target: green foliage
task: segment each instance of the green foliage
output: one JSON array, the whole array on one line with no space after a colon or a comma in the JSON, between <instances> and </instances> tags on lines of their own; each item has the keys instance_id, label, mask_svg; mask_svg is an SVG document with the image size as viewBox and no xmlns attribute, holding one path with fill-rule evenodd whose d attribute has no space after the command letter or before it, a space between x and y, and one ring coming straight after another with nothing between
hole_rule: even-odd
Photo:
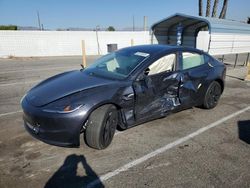
<instances>
[{"instance_id":1,"label":"green foliage","mask_svg":"<svg viewBox=\"0 0 250 188\"><path fill-rule=\"evenodd\" d=\"M17 30L17 26L15 25L0 25L0 30Z\"/></svg>"},{"instance_id":2,"label":"green foliage","mask_svg":"<svg viewBox=\"0 0 250 188\"><path fill-rule=\"evenodd\" d=\"M107 29L107 31L115 31L115 28L113 26L109 26Z\"/></svg>"}]
</instances>

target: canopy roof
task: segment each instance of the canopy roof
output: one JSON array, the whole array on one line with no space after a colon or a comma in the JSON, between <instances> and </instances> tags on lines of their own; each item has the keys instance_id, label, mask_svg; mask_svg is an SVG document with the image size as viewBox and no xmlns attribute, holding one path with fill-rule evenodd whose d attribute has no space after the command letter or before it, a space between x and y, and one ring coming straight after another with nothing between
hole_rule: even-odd
<instances>
[{"instance_id":1,"label":"canopy roof","mask_svg":"<svg viewBox=\"0 0 250 188\"><path fill-rule=\"evenodd\" d=\"M177 26L180 24L183 26L183 34L185 34L191 36L196 36L199 31L203 28L206 30L208 30L210 34L215 33L229 33L246 34L250 34L250 24L248 24L236 21L222 19L197 16L192 16L179 13L177 13L158 22L152 25L151 29L155 35L162 35L171 34L175 34Z\"/></svg>"}]
</instances>

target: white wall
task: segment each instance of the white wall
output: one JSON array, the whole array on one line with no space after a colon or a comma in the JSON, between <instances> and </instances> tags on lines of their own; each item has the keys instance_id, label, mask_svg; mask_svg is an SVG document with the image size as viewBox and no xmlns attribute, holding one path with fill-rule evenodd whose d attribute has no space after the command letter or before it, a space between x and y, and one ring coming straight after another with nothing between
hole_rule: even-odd
<instances>
[{"instance_id":1,"label":"white wall","mask_svg":"<svg viewBox=\"0 0 250 188\"><path fill-rule=\"evenodd\" d=\"M208 31L202 31L198 33L197 42L196 44L198 49L203 49L201 50L207 51L208 50L209 42L210 40L210 43L209 54L214 55L231 54L242 53L246 53L250 52L250 35L248 34L228 33L215 33L211 34L211 39Z\"/></svg>"},{"instance_id":2,"label":"white wall","mask_svg":"<svg viewBox=\"0 0 250 188\"><path fill-rule=\"evenodd\" d=\"M96 32L92 31L0 31L0 57L17 56L17 57L54 56L69 56L80 55L82 54L81 47L81 41L85 39L86 51L87 55L97 55L98 53ZM209 33L205 31L200 31L196 41L197 48L207 51L209 43L210 42L209 54L214 55L229 54L250 52L250 35L242 34L232 34L218 33L212 34L210 39ZM151 43L151 38L148 32L140 31L142 32L110 32L100 31L98 35L100 47L100 54L107 54L107 44L113 43L117 43L119 49L131 45L131 39L134 39L134 45L147 44ZM154 36L154 43L157 44L158 42Z\"/></svg>"},{"instance_id":3,"label":"white wall","mask_svg":"<svg viewBox=\"0 0 250 188\"><path fill-rule=\"evenodd\" d=\"M207 52L208 50L210 35L208 31L200 31L198 34L196 42L196 48L204 51Z\"/></svg>"},{"instance_id":4,"label":"white wall","mask_svg":"<svg viewBox=\"0 0 250 188\"><path fill-rule=\"evenodd\" d=\"M246 34L231 34L215 33L217 34L212 34L211 37L210 48L209 53L216 55L224 54L228 54L245 53L250 52L250 35Z\"/></svg>"},{"instance_id":5,"label":"white wall","mask_svg":"<svg viewBox=\"0 0 250 188\"><path fill-rule=\"evenodd\" d=\"M42 56L67 56L80 55L82 54L81 47L81 41L85 39L86 51L86 55L97 55L98 53L97 41L96 32L92 31L0 31L0 57L17 56L17 57ZM149 44L150 40L149 32L122 32L114 31L116 32L111 32L100 31L98 34L100 49L101 54L107 54L107 44L113 43L117 43L119 48L127 47L131 45L131 39L135 40L134 41L134 45L145 44Z\"/></svg>"}]
</instances>

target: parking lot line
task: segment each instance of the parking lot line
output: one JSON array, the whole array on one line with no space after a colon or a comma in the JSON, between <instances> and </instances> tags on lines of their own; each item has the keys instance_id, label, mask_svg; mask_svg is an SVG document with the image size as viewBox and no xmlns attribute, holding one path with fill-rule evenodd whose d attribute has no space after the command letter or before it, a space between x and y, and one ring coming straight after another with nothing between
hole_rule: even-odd
<instances>
[{"instance_id":1,"label":"parking lot line","mask_svg":"<svg viewBox=\"0 0 250 188\"><path fill-rule=\"evenodd\" d=\"M210 129L215 127L230 119L239 115L249 110L250 110L250 106L248 106L227 116L224 117L217 121L199 129L196 131L186 136L179 139L160 148L154 151L128 163L122 166L117 169L110 172L101 176L97 179L91 182L86 186L89 187L89 188L97 186L99 183L107 180L121 173L122 172L126 171L133 167L138 165L148 160L149 159L154 157L170 149L199 135Z\"/></svg>"},{"instance_id":2,"label":"parking lot line","mask_svg":"<svg viewBox=\"0 0 250 188\"><path fill-rule=\"evenodd\" d=\"M17 111L5 113L0 114L0 117L6 116L18 113L22 112L22 110L18 110L20 111Z\"/></svg>"}]
</instances>

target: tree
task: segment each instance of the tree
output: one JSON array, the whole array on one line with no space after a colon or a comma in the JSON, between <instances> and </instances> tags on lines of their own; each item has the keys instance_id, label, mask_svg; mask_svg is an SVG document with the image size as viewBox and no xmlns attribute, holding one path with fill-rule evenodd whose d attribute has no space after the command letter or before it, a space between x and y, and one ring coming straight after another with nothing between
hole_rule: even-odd
<instances>
[{"instance_id":1,"label":"tree","mask_svg":"<svg viewBox=\"0 0 250 188\"><path fill-rule=\"evenodd\" d=\"M113 26L109 26L107 29L107 31L115 31L115 28Z\"/></svg>"},{"instance_id":2,"label":"tree","mask_svg":"<svg viewBox=\"0 0 250 188\"><path fill-rule=\"evenodd\" d=\"M17 30L18 29L16 25L0 25L0 30Z\"/></svg>"},{"instance_id":3,"label":"tree","mask_svg":"<svg viewBox=\"0 0 250 188\"><path fill-rule=\"evenodd\" d=\"M206 14L206 17L209 17L210 15L211 1L212 0L207 0Z\"/></svg>"},{"instance_id":4,"label":"tree","mask_svg":"<svg viewBox=\"0 0 250 188\"><path fill-rule=\"evenodd\" d=\"M199 0L199 16L203 16L203 1L201 0Z\"/></svg>"},{"instance_id":5,"label":"tree","mask_svg":"<svg viewBox=\"0 0 250 188\"><path fill-rule=\"evenodd\" d=\"M250 17L248 17L247 23L250 24Z\"/></svg>"},{"instance_id":6,"label":"tree","mask_svg":"<svg viewBox=\"0 0 250 188\"><path fill-rule=\"evenodd\" d=\"M221 19L225 19L227 11L228 3L229 0L224 0L223 3L223 4L220 14L219 18ZM219 1L220 0L214 0L214 3L212 13L212 17L217 17L217 12ZM206 13L206 17L209 17L210 15L211 4L211 0L207 0ZM203 1L201 0L197 1L199 2L199 16L202 16L203 14Z\"/></svg>"},{"instance_id":7,"label":"tree","mask_svg":"<svg viewBox=\"0 0 250 188\"><path fill-rule=\"evenodd\" d=\"M214 4L212 13L212 17L217 17L217 12L219 0L214 0Z\"/></svg>"},{"instance_id":8,"label":"tree","mask_svg":"<svg viewBox=\"0 0 250 188\"><path fill-rule=\"evenodd\" d=\"M223 5L219 18L221 19L225 19L227 10L228 2L228 0L224 0Z\"/></svg>"}]
</instances>

